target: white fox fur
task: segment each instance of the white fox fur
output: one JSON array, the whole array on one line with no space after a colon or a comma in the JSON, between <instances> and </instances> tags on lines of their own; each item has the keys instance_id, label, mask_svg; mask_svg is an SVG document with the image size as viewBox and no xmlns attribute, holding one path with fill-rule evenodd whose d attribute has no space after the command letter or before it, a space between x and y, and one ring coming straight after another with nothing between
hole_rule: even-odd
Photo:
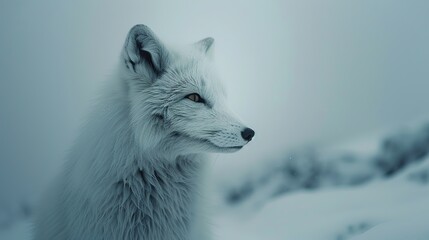
<instances>
[{"instance_id":1,"label":"white fox fur","mask_svg":"<svg viewBox=\"0 0 429 240\"><path fill-rule=\"evenodd\" d=\"M225 93L213 69L209 54L214 39L208 37L179 52L168 48L145 25L137 25L130 30L125 42L117 72L108 84L108 88L86 124L71 150L65 167L45 196L37 213L35 223L35 240L60 239L64 240L129 239L168 240L209 239L209 232L204 228L203 208L199 197L206 152L230 152L237 151L249 141L253 135L244 137L242 132L245 127L228 112L224 103ZM193 92L202 98L189 97Z\"/></svg>"}]
</instances>

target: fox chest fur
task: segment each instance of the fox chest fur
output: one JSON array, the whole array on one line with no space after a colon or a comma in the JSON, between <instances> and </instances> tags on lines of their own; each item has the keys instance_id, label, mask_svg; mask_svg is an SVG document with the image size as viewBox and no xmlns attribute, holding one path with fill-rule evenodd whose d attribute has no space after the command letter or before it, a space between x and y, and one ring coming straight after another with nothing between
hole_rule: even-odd
<instances>
[{"instance_id":1,"label":"fox chest fur","mask_svg":"<svg viewBox=\"0 0 429 240\"><path fill-rule=\"evenodd\" d=\"M105 186L99 186L107 189L103 191L95 191L96 195L87 194L86 199L75 199L71 205L77 204L74 208L67 208L84 214L76 217L72 211L66 214L71 217L69 224L74 225L72 228L81 230L70 235L70 239L168 239L189 239L191 224L195 216L194 208L196 200L195 195L196 188L195 179L196 175L194 171L198 169L198 163L185 159L179 159L174 163L165 164L154 168L138 169L132 174L123 179ZM80 193L73 193L67 199L73 199L73 195L78 198Z\"/></svg>"}]
</instances>

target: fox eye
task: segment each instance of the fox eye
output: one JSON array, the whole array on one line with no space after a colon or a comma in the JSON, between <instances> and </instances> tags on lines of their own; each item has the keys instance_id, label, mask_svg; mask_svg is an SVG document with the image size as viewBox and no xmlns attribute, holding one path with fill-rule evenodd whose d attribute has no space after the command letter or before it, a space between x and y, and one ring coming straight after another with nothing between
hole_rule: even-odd
<instances>
[{"instance_id":1,"label":"fox eye","mask_svg":"<svg viewBox=\"0 0 429 240\"><path fill-rule=\"evenodd\" d=\"M196 93L191 93L193 94L189 94L186 96L184 97L192 101L201 103L205 103L205 101L200 95Z\"/></svg>"}]
</instances>

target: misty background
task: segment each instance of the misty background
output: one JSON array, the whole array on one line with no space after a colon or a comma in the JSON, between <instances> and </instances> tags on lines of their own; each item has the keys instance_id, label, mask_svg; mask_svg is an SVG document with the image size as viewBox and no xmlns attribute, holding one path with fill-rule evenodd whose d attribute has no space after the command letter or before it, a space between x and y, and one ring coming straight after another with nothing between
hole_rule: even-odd
<instances>
[{"instance_id":1,"label":"misty background","mask_svg":"<svg viewBox=\"0 0 429 240\"><path fill-rule=\"evenodd\" d=\"M429 119L428 97L429 81L429 1L364 0L360 1L214 1L210 2L194 1L31 1L0 1L0 211L10 211L20 198L32 202L57 172L103 82L111 74L119 59L119 55L128 30L135 24L142 23L148 26L165 42L176 45L192 43L209 36L215 39L215 61L227 89L230 105L246 124L256 131L255 139L238 153L217 156L213 166L219 173L265 160L283 154L288 150L305 145L330 146L391 129L398 129Z\"/></svg>"}]
</instances>

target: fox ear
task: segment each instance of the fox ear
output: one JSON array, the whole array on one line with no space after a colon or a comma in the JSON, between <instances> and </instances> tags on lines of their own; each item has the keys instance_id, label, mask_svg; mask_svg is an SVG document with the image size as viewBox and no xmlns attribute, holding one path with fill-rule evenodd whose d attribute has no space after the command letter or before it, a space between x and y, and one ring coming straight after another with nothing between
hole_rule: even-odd
<instances>
[{"instance_id":1,"label":"fox ear","mask_svg":"<svg viewBox=\"0 0 429 240\"><path fill-rule=\"evenodd\" d=\"M123 53L125 61L126 67L131 71L141 75L145 75L153 79L160 75L165 69L168 64L169 55L167 50L161 41L156 36L149 27L142 25L135 25L129 32L125 43Z\"/></svg>"},{"instance_id":2,"label":"fox ear","mask_svg":"<svg viewBox=\"0 0 429 240\"><path fill-rule=\"evenodd\" d=\"M196 47L197 48L203 52L203 53L208 54L210 51L214 42L214 38L210 37L208 37L199 41L194 44Z\"/></svg>"}]
</instances>

